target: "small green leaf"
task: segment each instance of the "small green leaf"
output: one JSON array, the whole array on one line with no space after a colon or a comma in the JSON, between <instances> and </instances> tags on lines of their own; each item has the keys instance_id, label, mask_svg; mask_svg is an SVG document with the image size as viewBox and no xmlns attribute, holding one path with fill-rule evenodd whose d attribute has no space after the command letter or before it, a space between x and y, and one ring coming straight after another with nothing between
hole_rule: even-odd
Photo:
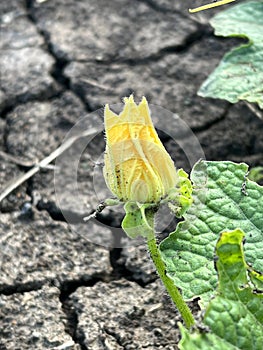
<instances>
[{"instance_id":1,"label":"small green leaf","mask_svg":"<svg viewBox=\"0 0 263 350\"><path fill-rule=\"evenodd\" d=\"M225 99L235 104L238 100L245 100L249 102L256 102L263 109L263 14L263 1L252 1L239 4L219 13L211 20L211 24L215 29L215 34L221 36L236 36L248 39L248 43L240 46L225 55L219 65L203 84L198 92L199 96Z\"/></svg>"},{"instance_id":2,"label":"small green leaf","mask_svg":"<svg viewBox=\"0 0 263 350\"><path fill-rule=\"evenodd\" d=\"M221 350L261 350L263 342L263 290L253 290L249 277L252 269L245 263L242 241L244 237L244 233L238 229L236 230L222 233L216 247L216 254L219 258L216 264L218 273L219 283L216 295L210 302L205 313L203 322L208 328L210 332L205 332L201 330L196 330L192 333L188 331L181 325L182 339L178 347L182 350L208 350L212 349ZM255 272L254 276L261 283L263 276Z\"/></svg>"},{"instance_id":3,"label":"small green leaf","mask_svg":"<svg viewBox=\"0 0 263 350\"><path fill-rule=\"evenodd\" d=\"M127 236L133 239L139 236L143 237L148 238L148 236L153 234L153 229L151 219L150 219L153 215L155 206L152 204L142 204L135 202L130 201L125 203L124 207L126 214L122 222L122 227L125 232Z\"/></svg>"},{"instance_id":4,"label":"small green leaf","mask_svg":"<svg viewBox=\"0 0 263 350\"><path fill-rule=\"evenodd\" d=\"M248 166L244 163L238 164L231 162L218 162L200 161L194 167L190 176L193 183L193 203L184 215L184 221L179 223L175 231L161 243L160 248L163 260L167 267L167 273L173 280L176 286L180 288L185 299L191 299L199 296L201 305L206 303L210 298L217 284L217 275L214 266L214 248L222 230L233 230L238 227L246 233L245 258L254 270L263 271L263 187L254 182L247 179Z\"/></svg>"}]
</instances>

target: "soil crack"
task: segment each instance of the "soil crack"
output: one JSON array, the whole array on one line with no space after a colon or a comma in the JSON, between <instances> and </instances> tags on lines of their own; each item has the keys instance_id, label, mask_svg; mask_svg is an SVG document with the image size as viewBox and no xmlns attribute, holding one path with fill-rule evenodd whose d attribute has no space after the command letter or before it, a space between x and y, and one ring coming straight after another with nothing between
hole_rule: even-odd
<instances>
[{"instance_id":1,"label":"soil crack","mask_svg":"<svg viewBox=\"0 0 263 350\"><path fill-rule=\"evenodd\" d=\"M215 125L216 125L221 122L226 118L231 107L231 105L232 104L228 103L222 114L217 118L203 124L199 126L193 127L191 128L194 133L198 133L200 132L207 131L212 127Z\"/></svg>"},{"instance_id":2,"label":"soil crack","mask_svg":"<svg viewBox=\"0 0 263 350\"><path fill-rule=\"evenodd\" d=\"M89 350L85 344L85 335L82 329L81 330L78 326L79 323L78 316L73 300L70 297L72 293L73 293L80 287L93 287L96 283L100 282L104 282L108 283L111 278L111 276L106 273L99 274L95 274L91 276L84 276L77 280L65 281L61 283L60 290L60 295L59 299L61 304L62 311L63 311L66 317L66 321L65 330L71 337L74 342L80 346L81 350Z\"/></svg>"},{"instance_id":3,"label":"soil crack","mask_svg":"<svg viewBox=\"0 0 263 350\"><path fill-rule=\"evenodd\" d=\"M170 13L172 12L177 13L183 16L186 16L179 11L174 10L165 6L163 6L152 0L137 0L137 1L145 4L152 9L157 12L166 13Z\"/></svg>"},{"instance_id":4,"label":"soil crack","mask_svg":"<svg viewBox=\"0 0 263 350\"><path fill-rule=\"evenodd\" d=\"M18 293L22 293L34 291L41 289L46 283L48 281L44 280L40 280L42 281L32 281L24 283L16 283L12 285L10 285L4 284L0 285L0 294L6 295L10 295Z\"/></svg>"},{"instance_id":5,"label":"soil crack","mask_svg":"<svg viewBox=\"0 0 263 350\"><path fill-rule=\"evenodd\" d=\"M119 334L113 330L106 326L104 326L103 329L104 332L108 335L112 337L116 340L116 343L124 349L125 349L125 347L121 340L121 338ZM127 342L126 345L128 345ZM104 345L106 345L105 343Z\"/></svg>"},{"instance_id":6,"label":"soil crack","mask_svg":"<svg viewBox=\"0 0 263 350\"><path fill-rule=\"evenodd\" d=\"M153 0L136 0L139 2L143 3L150 8L155 11L161 13L172 14L176 14L181 16L179 17L189 20L189 19L192 21L196 23L197 22L194 18L190 16L188 12L186 14L183 12L174 8L173 8L166 6L161 5L157 2Z\"/></svg>"},{"instance_id":7,"label":"soil crack","mask_svg":"<svg viewBox=\"0 0 263 350\"><path fill-rule=\"evenodd\" d=\"M92 110L88 103L81 92L82 91L77 91L71 87L70 79L64 75L64 69L70 62L68 59L60 57L55 53L52 42L50 39L50 35L44 30L40 29L34 14L34 0L25 0L25 5L27 12L27 16L30 21L34 24L39 34L43 39L45 43L47 51L54 59L55 63L50 74L59 85L63 88L63 92L70 91L80 99L84 106L87 112L91 112Z\"/></svg>"},{"instance_id":8,"label":"soil crack","mask_svg":"<svg viewBox=\"0 0 263 350\"><path fill-rule=\"evenodd\" d=\"M175 45L169 46L162 48L157 52L148 56L144 57L132 57L120 58L113 56L106 60L101 60L97 61L97 65L101 65L120 64L134 66L142 65L146 65L153 62L157 62L161 60L168 55L182 54L185 53L192 48L193 45L200 41L213 35L212 30L208 25L202 24L198 24L196 31L191 33L187 36L182 44ZM86 63L90 61L88 60L79 59L74 61L80 63Z\"/></svg>"},{"instance_id":9,"label":"soil crack","mask_svg":"<svg viewBox=\"0 0 263 350\"><path fill-rule=\"evenodd\" d=\"M108 277L108 281L117 280L123 278L131 282L134 282L143 288L152 283L158 278L156 274L152 276L148 276L145 278L143 271L134 271L126 267L126 260L122 258L122 254L123 248L121 248L121 240L125 237L125 233L117 234L114 231L112 234L112 245L114 248L110 249L109 254L109 258L110 264L113 270ZM45 210L54 221L58 221L67 222L66 218L64 217L65 211L60 209L54 202L44 202L43 200L39 200L35 207L40 211ZM111 214L98 214L96 217L97 220L105 225L109 226L113 225L114 227L119 226L120 228L121 217L114 220ZM84 223L83 218L88 214L80 214L75 212L69 211L66 216L71 218L71 223L77 224Z\"/></svg>"},{"instance_id":10,"label":"soil crack","mask_svg":"<svg viewBox=\"0 0 263 350\"><path fill-rule=\"evenodd\" d=\"M56 91L51 89L50 91L45 91L44 93L42 92L38 94L28 94L28 92L17 95L19 96L9 98L8 101L6 101L4 106L0 108L1 115L1 119L5 120L7 115L15 110L19 105L23 105L27 103L34 102L43 102L50 101L57 98L61 97L64 91Z\"/></svg>"},{"instance_id":11,"label":"soil crack","mask_svg":"<svg viewBox=\"0 0 263 350\"><path fill-rule=\"evenodd\" d=\"M64 211L64 213L66 216L71 218L71 224L77 224L81 223L85 224L83 218L88 215L86 214L79 214L79 213L67 210L63 210L63 211L57 206L55 202L51 201L44 202L41 198L36 204L36 206L37 210L41 211L45 210L54 221L68 222L63 214ZM34 195L35 194L31 193L31 197L33 202L34 202Z\"/></svg>"}]
</instances>

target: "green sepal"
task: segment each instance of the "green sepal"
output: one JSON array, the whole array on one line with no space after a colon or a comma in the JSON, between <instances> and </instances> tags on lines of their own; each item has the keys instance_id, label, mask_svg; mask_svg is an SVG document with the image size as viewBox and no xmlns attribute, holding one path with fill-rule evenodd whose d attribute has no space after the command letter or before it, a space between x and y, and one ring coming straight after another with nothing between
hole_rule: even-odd
<instances>
[{"instance_id":1,"label":"green sepal","mask_svg":"<svg viewBox=\"0 0 263 350\"><path fill-rule=\"evenodd\" d=\"M119 199L115 198L107 198L102 204L106 205L104 206L106 207L110 206L114 206L118 205L122 203Z\"/></svg>"},{"instance_id":2,"label":"green sepal","mask_svg":"<svg viewBox=\"0 0 263 350\"><path fill-rule=\"evenodd\" d=\"M148 203L144 204L129 201L125 203L124 208L126 214L122 222L122 227L125 232L127 236L133 239L141 236L147 238L153 234L153 219L154 213L157 208L155 204Z\"/></svg>"},{"instance_id":3,"label":"green sepal","mask_svg":"<svg viewBox=\"0 0 263 350\"><path fill-rule=\"evenodd\" d=\"M168 206L172 212L177 216L175 217L181 218L187 210L191 205L193 201L192 195L193 187L192 189L192 184L189 178L188 179L188 175L183 169L179 169L177 172L178 176L178 182L175 188L172 188L169 192L167 196L162 202L164 202L168 204Z\"/></svg>"}]
</instances>

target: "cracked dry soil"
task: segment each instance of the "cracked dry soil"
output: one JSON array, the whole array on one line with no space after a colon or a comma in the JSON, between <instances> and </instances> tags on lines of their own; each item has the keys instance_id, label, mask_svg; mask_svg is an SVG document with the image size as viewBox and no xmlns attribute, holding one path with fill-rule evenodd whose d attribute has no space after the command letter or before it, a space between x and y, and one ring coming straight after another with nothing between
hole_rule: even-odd
<instances>
[{"instance_id":1,"label":"cracked dry soil","mask_svg":"<svg viewBox=\"0 0 263 350\"><path fill-rule=\"evenodd\" d=\"M80 1L68 0L10 0L0 2L1 43L0 130L0 182L2 190L12 179L22 174L38 161L47 156L59 146L68 130L82 117L107 103L117 103L132 91L139 99L143 94L153 103L178 114L193 130L209 160L222 160L245 161L251 166L262 165L263 141L263 123L242 102L232 106L224 101L199 98L196 93L201 83L214 68L227 50L239 41L215 37L207 21L215 11L190 16L187 11L192 1L150 0L84 0ZM103 236L111 237L111 230L92 221L86 228L88 237L99 237L96 245L76 230L71 230L56 202L52 168L42 169L0 203L0 350L37 349L126 350L137 349L178 349L179 333L177 326L180 317L168 298L155 273L144 246L117 248L103 248ZM80 198L74 199L88 204L90 211L97 203L92 180L92 165L104 148L102 133L90 145L90 150L84 157L79 176ZM190 168L183 151L165 135L160 135L178 167ZM119 226L120 217L108 213L99 215L99 222ZM83 213L72 213L76 224L82 225ZM195 314L199 313L197 303L193 302L189 304Z\"/></svg>"}]
</instances>

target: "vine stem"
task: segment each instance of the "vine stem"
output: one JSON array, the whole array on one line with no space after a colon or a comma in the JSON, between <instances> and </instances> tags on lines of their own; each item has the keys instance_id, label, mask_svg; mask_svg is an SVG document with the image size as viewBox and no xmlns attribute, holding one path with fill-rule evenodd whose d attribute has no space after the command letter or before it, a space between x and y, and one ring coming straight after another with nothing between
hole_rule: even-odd
<instances>
[{"instance_id":1,"label":"vine stem","mask_svg":"<svg viewBox=\"0 0 263 350\"><path fill-rule=\"evenodd\" d=\"M154 233L148 235L147 242L148 247L150 254L155 266L158 273L166 289L175 305L179 311L184 321L187 328L189 328L194 325L194 318L189 308L183 299L178 289L175 285L171 278L168 277L166 273L166 267L161 257L160 251L159 251Z\"/></svg>"}]
</instances>

